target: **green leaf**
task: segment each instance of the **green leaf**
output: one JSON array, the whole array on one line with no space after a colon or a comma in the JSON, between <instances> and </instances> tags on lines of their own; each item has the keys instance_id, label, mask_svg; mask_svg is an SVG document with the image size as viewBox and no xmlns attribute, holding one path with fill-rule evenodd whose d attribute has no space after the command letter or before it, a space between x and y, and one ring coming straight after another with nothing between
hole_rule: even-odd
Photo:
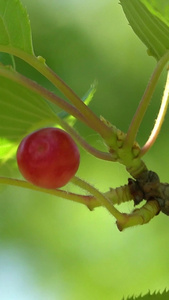
<instances>
[{"instance_id":1,"label":"green leaf","mask_svg":"<svg viewBox=\"0 0 169 300\"><path fill-rule=\"evenodd\" d=\"M154 56L158 61L162 57L169 48L169 28L167 19L160 17L158 16L162 15L152 7L148 1L144 0L143 1L146 5L139 0L120 0L121 4L125 14L132 28L137 35L147 47L149 55ZM165 19L165 23L164 20Z\"/></svg>"},{"instance_id":2,"label":"green leaf","mask_svg":"<svg viewBox=\"0 0 169 300\"><path fill-rule=\"evenodd\" d=\"M6 78L0 75L0 158L3 162L11 158L14 154L19 141L28 133L41 127L47 126L47 124L54 124L54 114L47 102L40 96L8 78ZM11 72L16 72L11 69Z\"/></svg>"},{"instance_id":3,"label":"green leaf","mask_svg":"<svg viewBox=\"0 0 169 300\"><path fill-rule=\"evenodd\" d=\"M93 85L92 83L89 89L86 93L82 98L82 101L88 106L93 98L96 91L97 85L97 81L94 81Z\"/></svg>"},{"instance_id":4,"label":"green leaf","mask_svg":"<svg viewBox=\"0 0 169 300\"><path fill-rule=\"evenodd\" d=\"M165 23L166 23L167 26L169 26L169 1L167 0L161 0L163 1L155 0L141 0L150 11Z\"/></svg>"},{"instance_id":5,"label":"green leaf","mask_svg":"<svg viewBox=\"0 0 169 300\"><path fill-rule=\"evenodd\" d=\"M22 51L27 53L33 55L32 39L31 35L30 22L26 11L19 0L0 0L0 51L5 52L11 51L10 52L10 53L17 54L18 51Z\"/></svg>"},{"instance_id":6,"label":"green leaf","mask_svg":"<svg viewBox=\"0 0 169 300\"><path fill-rule=\"evenodd\" d=\"M0 63L3 63L1 64L11 66L15 69L15 61L13 56L7 53L0 53Z\"/></svg>"},{"instance_id":7,"label":"green leaf","mask_svg":"<svg viewBox=\"0 0 169 300\"><path fill-rule=\"evenodd\" d=\"M169 298L169 291L164 291L161 293L149 293L143 296L139 296L137 297L135 296L129 297L126 299L124 300L168 300Z\"/></svg>"},{"instance_id":8,"label":"green leaf","mask_svg":"<svg viewBox=\"0 0 169 300\"><path fill-rule=\"evenodd\" d=\"M96 80L90 87L90 88L82 98L82 101L88 106L93 98L96 91L97 84ZM60 118L65 119L66 119L67 123L69 123L69 125L73 126L77 120L74 116L70 115L66 112L65 111L61 111L58 115Z\"/></svg>"}]
</instances>

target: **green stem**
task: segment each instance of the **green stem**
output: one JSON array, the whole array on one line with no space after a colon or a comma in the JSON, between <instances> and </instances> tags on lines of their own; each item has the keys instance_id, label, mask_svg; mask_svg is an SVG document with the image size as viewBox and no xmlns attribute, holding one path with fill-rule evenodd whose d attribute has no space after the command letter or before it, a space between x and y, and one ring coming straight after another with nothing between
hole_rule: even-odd
<instances>
[{"instance_id":1,"label":"green stem","mask_svg":"<svg viewBox=\"0 0 169 300\"><path fill-rule=\"evenodd\" d=\"M76 118L84 123L91 128L97 132L99 131L97 129L90 119L86 118L80 111L73 106L67 102L33 81L24 76L17 72L10 70L5 67L1 66L0 69L0 75L1 75L13 81L22 85L32 91L58 106L69 113L69 114L74 116ZM104 124L105 123L99 120L99 124L101 122L103 128L107 128L107 133L109 133L107 137L106 138L106 143L107 145L111 145L111 148L116 147L116 135L112 128Z\"/></svg>"},{"instance_id":2,"label":"green stem","mask_svg":"<svg viewBox=\"0 0 169 300\"><path fill-rule=\"evenodd\" d=\"M57 96L40 86L36 83L16 72L12 72L9 70L1 66L0 70L0 74L18 83L23 85L27 88L28 88L34 92L38 93L41 96L56 104L74 116L88 125L88 121L84 119L82 115L80 114L78 110L65 101L61 99ZM109 153L103 152L96 149L87 143L76 131L60 118L55 114L54 115L54 121L51 117L50 123L51 121L59 123L65 130L69 132L76 141L86 150L91 154L98 158L110 161L113 161L113 155Z\"/></svg>"},{"instance_id":3,"label":"green stem","mask_svg":"<svg viewBox=\"0 0 169 300\"><path fill-rule=\"evenodd\" d=\"M36 186L24 180L21 180L13 178L4 177L0 176L0 184L19 187L39 192L43 192L44 193L62 198L85 205L91 210L102 205L101 202L91 195L83 195L69 192L59 189L44 189ZM122 187L121 187L114 189L104 194L110 200L112 204L119 204L123 202L130 201L128 200L132 199L128 189L128 187L126 191L126 186ZM76 177L76 179L72 179L72 183L80 187L82 187L83 183L82 179L80 184L80 179ZM120 199L121 195L124 198ZM118 188L120 191L117 192ZM124 194L126 194L125 198Z\"/></svg>"},{"instance_id":4,"label":"green stem","mask_svg":"<svg viewBox=\"0 0 169 300\"><path fill-rule=\"evenodd\" d=\"M68 192L63 190L57 189L44 189L36 186L30 183L23 180L21 180L10 178L4 177L0 177L0 183L6 185L14 186L28 189L36 191L45 193L51 195L59 197L76 202L82 204L86 205L90 210L92 210L96 207L97 207L101 206L100 202L94 197L89 195L90 196L84 195L80 195L73 193Z\"/></svg>"},{"instance_id":5,"label":"green stem","mask_svg":"<svg viewBox=\"0 0 169 300\"><path fill-rule=\"evenodd\" d=\"M18 72L12 71L2 66L0 68L0 75L1 75L25 87L41 96L62 109L66 111L70 114L74 116L74 117L87 124L88 126L88 123L86 119L83 116L75 107L68 103L64 100L54 94L46 89L35 82L20 74Z\"/></svg>"},{"instance_id":6,"label":"green stem","mask_svg":"<svg viewBox=\"0 0 169 300\"><path fill-rule=\"evenodd\" d=\"M76 132L74 128L70 126L62 119L56 115L55 114L54 120L55 118L55 122L56 122L71 135L74 140L84 148L87 152L100 159L106 160L109 161L114 161L115 159L111 153L101 151L93 147L89 144Z\"/></svg>"},{"instance_id":7,"label":"green stem","mask_svg":"<svg viewBox=\"0 0 169 300\"><path fill-rule=\"evenodd\" d=\"M55 85L54 86L58 88L81 113L85 118L88 122L90 127L92 128L97 132L105 139L107 139L107 137L112 136L112 132L111 129L106 126L101 121L90 109L75 93L58 75L45 64L41 63L41 60L39 64L39 59L36 58L36 60L32 59L28 61L27 62L33 66L35 68L51 82Z\"/></svg>"},{"instance_id":8,"label":"green stem","mask_svg":"<svg viewBox=\"0 0 169 300\"><path fill-rule=\"evenodd\" d=\"M69 100L76 108L88 123L88 125L101 135L107 141L112 138L112 130L104 124L102 122L89 108L74 92L59 76L45 64L45 60L41 57L37 57L24 52L24 51L6 46L0 46L0 51L2 52L6 52L10 54L14 55L22 59L38 71L44 76L66 96Z\"/></svg>"},{"instance_id":9,"label":"green stem","mask_svg":"<svg viewBox=\"0 0 169 300\"><path fill-rule=\"evenodd\" d=\"M146 155L144 154L152 147L156 140L160 132L167 110L169 102L169 73L168 71L167 79L163 95L162 100L161 106L156 120L155 125L152 131L150 136L145 144L142 148L139 155L140 156Z\"/></svg>"},{"instance_id":10,"label":"green stem","mask_svg":"<svg viewBox=\"0 0 169 300\"><path fill-rule=\"evenodd\" d=\"M106 207L109 212L120 222L125 222L125 215L121 213L115 208L113 204L105 195L98 191L98 190L88 183L75 176L71 179L71 181L72 183L81 188L87 191L91 194L100 202L102 206Z\"/></svg>"},{"instance_id":11,"label":"green stem","mask_svg":"<svg viewBox=\"0 0 169 300\"><path fill-rule=\"evenodd\" d=\"M125 147L133 148L132 147L135 140L136 140L136 136L139 128L144 116L149 104L153 94L159 78L161 74L161 73L169 59L169 51L167 51L163 57L159 60L153 73L151 77L148 85L143 96L135 114L129 127L125 140Z\"/></svg>"},{"instance_id":12,"label":"green stem","mask_svg":"<svg viewBox=\"0 0 169 300\"><path fill-rule=\"evenodd\" d=\"M119 197L123 194L129 195L129 191L123 191L122 193L123 188L126 189L126 186L117 188L113 194L113 189L111 189L111 194L110 196L111 200L104 196L107 194L107 197L109 192L102 195L101 193L89 184L80 179L76 177L72 178L71 182L77 186L88 191L91 194L91 193L96 195L92 196L94 195L84 195L68 192L60 189L44 189L34 185L24 180L21 180L13 178L4 177L0 176L0 184L4 185L13 186L14 186L31 190L44 193L55 196L65 199L70 200L77 203L86 205L90 210L92 210L97 207L104 206L117 218L118 218L119 222L125 222L125 217L120 218L122 214L117 210L113 207L113 204L119 204L122 202L129 201L128 197L130 198L130 196L125 196L126 199L122 201L117 197ZM120 193L117 194L117 189L121 189Z\"/></svg>"}]
</instances>

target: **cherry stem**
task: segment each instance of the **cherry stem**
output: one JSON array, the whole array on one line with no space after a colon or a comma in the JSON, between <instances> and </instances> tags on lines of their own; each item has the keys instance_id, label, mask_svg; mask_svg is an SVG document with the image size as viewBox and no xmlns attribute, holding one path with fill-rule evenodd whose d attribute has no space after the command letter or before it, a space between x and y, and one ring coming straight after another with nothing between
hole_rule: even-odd
<instances>
[{"instance_id":1,"label":"cherry stem","mask_svg":"<svg viewBox=\"0 0 169 300\"><path fill-rule=\"evenodd\" d=\"M45 64L39 63L39 59L37 57L36 60L32 59L28 61L28 62L42 74L51 82L52 82L54 86L58 88L76 108L84 117L88 122L89 126L92 128L101 135L104 139L109 139L107 138L112 137L112 132L111 128L107 127L93 112L76 94L56 73Z\"/></svg>"},{"instance_id":2,"label":"cherry stem","mask_svg":"<svg viewBox=\"0 0 169 300\"><path fill-rule=\"evenodd\" d=\"M24 180L22 180L0 176L0 183L6 185L14 186L29 189L34 191L41 192L51 195L70 200L77 203L86 205L90 210L93 210L94 208L102 206L102 203L95 196L91 195L85 195L68 192L64 190L58 189L44 189L36 186ZM114 189L104 194L106 198L110 197L109 200L110 200L112 204L119 204L123 202L130 201L132 198L127 185ZM76 185L80 187L83 185L83 189L85 188L83 183L85 183L83 181L76 177L76 178L71 181ZM85 184L87 185L89 186L89 184ZM89 191L89 187L87 190Z\"/></svg>"},{"instance_id":3,"label":"cherry stem","mask_svg":"<svg viewBox=\"0 0 169 300\"><path fill-rule=\"evenodd\" d=\"M35 82L22 75L15 71L16 72L12 72L12 71L7 69L4 67L0 67L0 74L5 77L25 87L34 92L53 103L62 109L66 111L70 114L74 116L76 118L85 123L87 123L87 119L86 121L83 116L77 109L67 102L51 92L46 89Z\"/></svg>"},{"instance_id":4,"label":"cherry stem","mask_svg":"<svg viewBox=\"0 0 169 300\"><path fill-rule=\"evenodd\" d=\"M17 72L13 72L10 70L4 67L0 67L0 74L5 77L10 79L24 86L34 92L53 103L69 113L71 115L78 119L97 132L101 134L91 119L87 118L83 115L83 111L82 113L73 106L67 102L51 92L46 89L35 82L31 80ZM112 128L104 124L104 122L103 122L98 119L100 124L101 121L102 126L102 128L106 128L108 134L105 141L107 145L111 146L111 148L116 147L116 137L115 133Z\"/></svg>"},{"instance_id":5,"label":"cherry stem","mask_svg":"<svg viewBox=\"0 0 169 300\"><path fill-rule=\"evenodd\" d=\"M82 146L87 152L100 159L106 160L109 161L113 161L116 159L112 157L114 156L108 152L104 152L97 149L93 147L89 144L77 133L73 127L69 126L69 124L67 123L62 119L58 116L56 114L54 118L55 119L55 123L56 122L64 129L70 134L75 141L76 142Z\"/></svg>"},{"instance_id":6,"label":"cherry stem","mask_svg":"<svg viewBox=\"0 0 169 300\"><path fill-rule=\"evenodd\" d=\"M40 86L36 83L31 81L31 80L16 72L11 72L5 68L0 68L0 74L15 81L16 82L21 84L32 90L56 104L70 113L82 121L86 123L88 123L79 112L78 110L68 103L52 93ZM112 161L114 160L112 154L111 154L107 152L100 151L88 144L78 133L63 120L58 116L55 114L53 114L54 116L55 117L45 121L51 122L51 121L59 123L67 132L71 134L74 139L86 150L91 154L100 159L109 160L107 161Z\"/></svg>"},{"instance_id":7,"label":"cherry stem","mask_svg":"<svg viewBox=\"0 0 169 300\"><path fill-rule=\"evenodd\" d=\"M169 52L168 50L160 60L159 60L151 77L147 87L142 98L134 116L128 130L124 143L124 147L132 148L133 144L136 139L136 137L137 133L147 109L153 94L159 78L161 74L161 73L169 59Z\"/></svg>"},{"instance_id":8,"label":"cherry stem","mask_svg":"<svg viewBox=\"0 0 169 300\"><path fill-rule=\"evenodd\" d=\"M169 102L169 73L168 71L167 78L167 79L163 95L162 100L162 101L158 115L153 129L150 136L145 144L142 148L140 152L139 156L142 156L152 147L156 140L160 132L167 110Z\"/></svg>"},{"instance_id":9,"label":"cherry stem","mask_svg":"<svg viewBox=\"0 0 169 300\"><path fill-rule=\"evenodd\" d=\"M121 213L115 208L113 204L110 200L109 198L108 198L91 185L90 184L75 176L71 179L71 181L72 183L81 188L87 191L91 194L100 202L102 206L106 207L109 212L116 218L118 222L122 223L125 222L126 217L125 216L125 215Z\"/></svg>"},{"instance_id":10,"label":"cherry stem","mask_svg":"<svg viewBox=\"0 0 169 300\"><path fill-rule=\"evenodd\" d=\"M93 111L84 103L68 85L51 69L43 62L40 61L42 60L32 56L26 61L35 68L51 82L56 87L63 93L76 108L83 117L85 119L85 123L94 130L99 133L104 140L105 140L107 145L111 145L112 147L112 137L113 139L113 146L114 144L114 140L116 139L113 131L112 128L106 125L101 121L99 117L95 115Z\"/></svg>"},{"instance_id":11,"label":"cherry stem","mask_svg":"<svg viewBox=\"0 0 169 300\"><path fill-rule=\"evenodd\" d=\"M17 179L4 177L0 177L0 183L6 185L16 186L36 191L41 192L59 197L76 202L82 204L86 205L90 210L92 210L96 207L97 207L101 206L100 202L94 197L92 196L82 195L68 192L63 190L57 189L44 189L36 186L26 181Z\"/></svg>"},{"instance_id":12,"label":"cherry stem","mask_svg":"<svg viewBox=\"0 0 169 300\"><path fill-rule=\"evenodd\" d=\"M55 72L46 65L45 59L41 57L37 57L31 54L26 53L23 51L18 49L0 45L0 51L8 53L16 56L23 60L33 67L38 71L45 77L66 96L69 100L74 106L74 110L76 106L76 115L72 113L69 109L62 108L66 110L69 113L75 116L79 119L83 118L83 122L85 121L86 124L97 132L101 135L103 139L107 141L108 144L111 139L113 134L112 129L104 124L89 108L75 93ZM52 98L50 93L48 90L48 96L50 95L50 97L45 97L50 101L54 102L54 97L55 99L55 104L59 105L57 102L60 98L53 95ZM81 118L78 118L77 114L81 116ZM63 101L68 104L66 101L62 100L63 105Z\"/></svg>"}]
</instances>

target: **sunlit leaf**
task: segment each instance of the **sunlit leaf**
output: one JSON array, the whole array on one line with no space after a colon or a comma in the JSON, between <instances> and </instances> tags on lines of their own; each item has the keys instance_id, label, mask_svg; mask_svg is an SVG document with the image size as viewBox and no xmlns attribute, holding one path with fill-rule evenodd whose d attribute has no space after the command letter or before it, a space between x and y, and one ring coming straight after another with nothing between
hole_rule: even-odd
<instances>
[{"instance_id":1,"label":"sunlit leaf","mask_svg":"<svg viewBox=\"0 0 169 300\"><path fill-rule=\"evenodd\" d=\"M148 53L153 56L158 60L160 59L169 48L169 27L166 19L164 23L164 18L159 18L159 14L151 5L147 0L145 5L139 0L120 0L121 4L125 14L132 28L137 35L148 48Z\"/></svg>"},{"instance_id":2,"label":"sunlit leaf","mask_svg":"<svg viewBox=\"0 0 169 300\"><path fill-rule=\"evenodd\" d=\"M93 81L95 82L90 86L90 88L87 92L82 98L82 101L85 102L86 105L88 106L93 98L97 88L97 81Z\"/></svg>"},{"instance_id":3,"label":"sunlit leaf","mask_svg":"<svg viewBox=\"0 0 169 300\"><path fill-rule=\"evenodd\" d=\"M1 75L0 78L0 159L5 160L11 157L14 153L17 144L23 136L36 129L44 126L52 121L54 115L52 111L47 103L43 98L32 92L26 88L15 82Z\"/></svg>"},{"instance_id":4,"label":"sunlit leaf","mask_svg":"<svg viewBox=\"0 0 169 300\"><path fill-rule=\"evenodd\" d=\"M27 13L25 9L19 0L0 0L0 51L5 51L9 52L7 50L11 49L14 54L18 49L23 51L29 54L33 54L32 40L31 33L29 18L28 19Z\"/></svg>"},{"instance_id":5,"label":"sunlit leaf","mask_svg":"<svg viewBox=\"0 0 169 300\"><path fill-rule=\"evenodd\" d=\"M141 0L151 12L155 15L165 23L169 26L169 1L167 0L161 0L163 1L155 0Z\"/></svg>"}]
</instances>

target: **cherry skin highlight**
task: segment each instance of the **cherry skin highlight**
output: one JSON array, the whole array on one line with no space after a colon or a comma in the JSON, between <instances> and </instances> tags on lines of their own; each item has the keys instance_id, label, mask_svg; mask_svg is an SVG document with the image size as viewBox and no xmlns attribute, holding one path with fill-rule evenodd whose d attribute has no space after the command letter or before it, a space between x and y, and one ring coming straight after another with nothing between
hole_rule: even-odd
<instances>
[{"instance_id":1,"label":"cherry skin highlight","mask_svg":"<svg viewBox=\"0 0 169 300\"><path fill-rule=\"evenodd\" d=\"M71 137L68 133L60 129L50 127L52 128L44 128L36 131L30 134L23 139L20 144L17 151L17 159L18 167L21 173L26 180L37 186L48 189L53 189L61 187L67 184L77 171L79 166L80 160L80 155L77 146Z\"/></svg>"}]
</instances>

